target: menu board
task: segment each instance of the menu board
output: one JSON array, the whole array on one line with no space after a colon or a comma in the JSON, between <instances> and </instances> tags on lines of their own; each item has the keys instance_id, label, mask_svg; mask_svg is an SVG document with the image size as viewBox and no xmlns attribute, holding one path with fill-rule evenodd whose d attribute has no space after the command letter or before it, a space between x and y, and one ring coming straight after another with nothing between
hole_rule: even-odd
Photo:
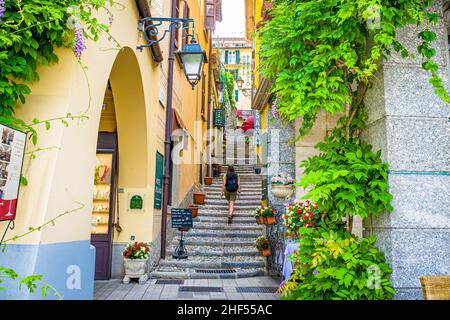
<instances>
[{"instance_id":1,"label":"menu board","mask_svg":"<svg viewBox=\"0 0 450 320\"><path fill-rule=\"evenodd\" d=\"M26 133L14 129L4 125L0 124L0 136L1 140L0 147L0 221L13 220L16 218L16 212L20 183L22 167L24 157L26 137Z\"/></svg>"},{"instance_id":2,"label":"menu board","mask_svg":"<svg viewBox=\"0 0 450 320\"><path fill-rule=\"evenodd\" d=\"M192 209L171 208L171 216L172 228L191 228L193 227L192 214Z\"/></svg>"}]
</instances>

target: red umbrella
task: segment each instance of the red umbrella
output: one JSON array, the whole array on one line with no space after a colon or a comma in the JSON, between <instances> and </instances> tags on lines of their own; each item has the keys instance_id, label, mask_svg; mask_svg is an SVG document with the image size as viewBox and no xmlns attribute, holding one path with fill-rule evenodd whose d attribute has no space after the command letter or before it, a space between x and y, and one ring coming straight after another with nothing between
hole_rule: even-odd
<instances>
[{"instance_id":1,"label":"red umbrella","mask_svg":"<svg viewBox=\"0 0 450 320\"><path fill-rule=\"evenodd\" d=\"M243 132L245 133L249 130L253 130L254 128L254 116L250 116L243 122L242 127Z\"/></svg>"}]
</instances>

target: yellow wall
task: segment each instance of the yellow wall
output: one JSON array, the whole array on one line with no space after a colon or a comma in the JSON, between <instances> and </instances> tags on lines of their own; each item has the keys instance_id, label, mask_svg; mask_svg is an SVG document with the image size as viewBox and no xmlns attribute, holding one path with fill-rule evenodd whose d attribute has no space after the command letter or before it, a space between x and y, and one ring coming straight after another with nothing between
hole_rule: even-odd
<instances>
[{"instance_id":1,"label":"yellow wall","mask_svg":"<svg viewBox=\"0 0 450 320\"><path fill-rule=\"evenodd\" d=\"M119 0L123 7L113 6L114 22L110 32L124 49L114 51L114 45L104 36L97 42L88 42L87 48L82 57L82 64L86 66L87 82L82 69L75 59L71 50L65 49L58 50L59 64L49 67L40 68L41 81L33 85L32 92L25 105L17 107L17 116L30 123L33 118L45 119L60 117L68 113L75 115L85 114L89 117L83 121L69 121L69 128L64 127L58 122L53 123L50 131L38 127L40 148L56 147L50 150L39 152L36 159L25 158L24 173L29 182L28 186L21 188L16 227L12 235L26 233L28 226L37 226L66 211L82 206L81 210L58 219L55 224L18 241L18 243L56 243L90 239L94 168L96 161L96 149L102 105L104 101L108 79L111 80L118 131L120 162L118 187L124 190L119 195L119 206L120 224L123 229L121 234L114 233L114 242L128 242L132 234L140 241L152 241L160 230L160 210L153 210L156 150L164 154L165 109L160 103L160 80L167 68L168 50L162 50L166 61L160 66L154 63L149 50L136 51L136 45L145 43L143 36L136 28L138 13L134 0ZM177 61L175 67L174 86L175 90L174 105L179 111L191 137L200 143L198 152L202 149L201 137L195 136L194 121L201 120L199 99L201 88L191 89ZM190 189L198 178L198 165L183 165L180 170L179 200ZM203 23L202 13L203 1L190 0L191 16L196 20L198 39L202 47L208 52L207 34L201 27ZM132 212L128 210L129 195L135 193L144 194L145 209L141 212ZM166 17L171 8L166 1L160 1ZM100 21L108 21L108 14L102 11L98 15ZM27 150L34 150L33 146L28 142ZM205 75L209 71L206 64Z\"/></svg>"}]
</instances>

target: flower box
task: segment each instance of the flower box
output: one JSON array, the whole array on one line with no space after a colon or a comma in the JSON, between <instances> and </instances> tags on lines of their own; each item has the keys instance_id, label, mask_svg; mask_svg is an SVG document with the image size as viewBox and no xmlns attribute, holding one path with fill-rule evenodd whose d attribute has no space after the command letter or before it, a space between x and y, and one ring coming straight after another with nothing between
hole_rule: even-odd
<instances>
[{"instance_id":1,"label":"flower box","mask_svg":"<svg viewBox=\"0 0 450 320\"><path fill-rule=\"evenodd\" d=\"M213 182L213 177L205 177L204 179L205 185L211 185Z\"/></svg>"},{"instance_id":2,"label":"flower box","mask_svg":"<svg viewBox=\"0 0 450 320\"><path fill-rule=\"evenodd\" d=\"M124 258L124 265L125 275L123 281L124 285L130 283L131 278L138 278L139 280L139 284L145 284L145 283L148 279L148 258L146 259L132 259Z\"/></svg>"},{"instance_id":3,"label":"flower box","mask_svg":"<svg viewBox=\"0 0 450 320\"><path fill-rule=\"evenodd\" d=\"M202 192L194 192L194 204L203 205L205 203L206 193Z\"/></svg>"},{"instance_id":4,"label":"flower box","mask_svg":"<svg viewBox=\"0 0 450 320\"><path fill-rule=\"evenodd\" d=\"M286 198L290 197L293 193L293 184L272 184L271 187L272 185L271 191L274 196L278 198Z\"/></svg>"},{"instance_id":5,"label":"flower box","mask_svg":"<svg viewBox=\"0 0 450 320\"><path fill-rule=\"evenodd\" d=\"M264 220L265 224L271 225L276 224L276 217L274 216L270 216L268 217L264 217Z\"/></svg>"},{"instance_id":6,"label":"flower box","mask_svg":"<svg viewBox=\"0 0 450 320\"><path fill-rule=\"evenodd\" d=\"M264 217L263 216L259 216L257 217L256 218L256 222L259 224L264 224Z\"/></svg>"},{"instance_id":7,"label":"flower box","mask_svg":"<svg viewBox=\"0 0 450 320\"><path fill-rule=\"evenodd\" d=\"M196 218L198 215L198 206L196 205L189 205L188 208L191 209L192 209L192 218Z\"/></svg>"}]
</instances>

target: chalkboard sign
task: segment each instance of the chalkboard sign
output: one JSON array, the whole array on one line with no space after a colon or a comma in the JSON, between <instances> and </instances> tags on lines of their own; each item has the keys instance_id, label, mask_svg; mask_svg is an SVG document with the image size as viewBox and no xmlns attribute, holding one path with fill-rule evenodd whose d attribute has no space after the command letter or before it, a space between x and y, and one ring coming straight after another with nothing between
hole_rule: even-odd
<instances>
[{"instance_id":1,"label":"chalkboard sign","mask_svg":"<svg viewBox=\"0 0 450 320\"><path fill-rule=\"evenodd\" d=\"M192 209L178 208L172 208L171 211L171 218L172 228L178 229L179 228L191 228L193 227L192 214Z\"/></svg>"}]
</instances>

